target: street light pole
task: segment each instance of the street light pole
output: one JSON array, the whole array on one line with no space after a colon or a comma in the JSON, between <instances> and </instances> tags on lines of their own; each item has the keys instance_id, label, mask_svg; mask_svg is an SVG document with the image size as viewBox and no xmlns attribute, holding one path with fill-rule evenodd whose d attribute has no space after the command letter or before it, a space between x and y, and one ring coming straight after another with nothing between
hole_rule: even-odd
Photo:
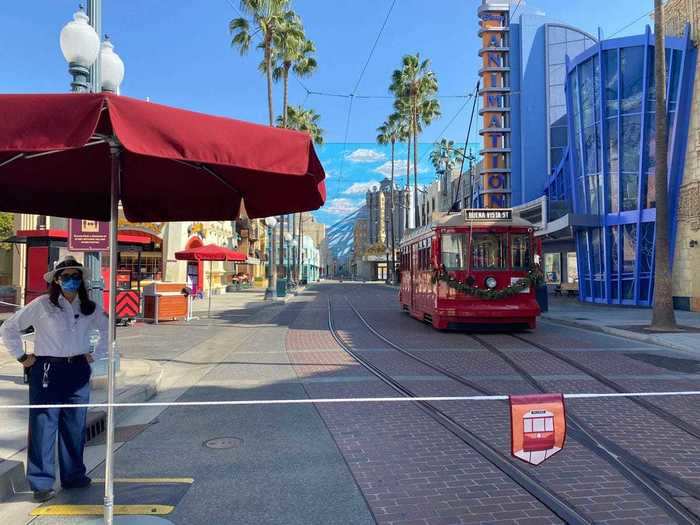
<instances>
[{"instance_id":1,"label":"street light pole","mask_svg":"<svg viewBox=\"0 0 700 525\"><path fill-rule=\"evenodd\" d=\"M268 239L268 285L265 294L265 300L273 300L276 294L276 276L275 265L276 263L274 253L274 228L277 223L276 217L266 217L265 222L267 227Z\"/></svg>"}]
</instances>

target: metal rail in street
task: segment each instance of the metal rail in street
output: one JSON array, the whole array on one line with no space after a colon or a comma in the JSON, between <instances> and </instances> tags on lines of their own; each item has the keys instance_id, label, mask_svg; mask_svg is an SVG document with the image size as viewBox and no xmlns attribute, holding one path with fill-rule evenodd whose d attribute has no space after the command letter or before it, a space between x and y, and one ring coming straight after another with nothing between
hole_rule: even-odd
<instances>
[{"instance_id":1,"label":"metal rail in street","mask_svg":"<svg viewBox=\"0 0 700 525\"><path fill-rule=\"evenodd\" d=\"M593 430L570 410L567 414L568 425L574 437L618 470L621 474L645 493L679 523L693 525L700 523L700 517L676 499L671 492L661 485L658 478L649 473L654 470L658 473L664 473L663 482L670 485L694 498L696 494L700 493L700 488L688 483L688 482L654 467ZM482 338L472 334L466 334L472 339L505 362L524 379L527 383L540 392L547 392L547 389L528 372L504 352ZM692 491L684 490L683 487Z\"/></svg>"},{"instance_id":2,"label":"metal rail in street","mask_svg":"<svg viewBox=\"0 0 700 525\"><path fill-rule=\"evenodd\" d=\"M562 497L541 484L537 479L515 464L506 456L494 448L484 440L456 421L444 412L432 404L424 401L416 401L415 404L446 429L478 453L546 507L554 514L570 525L591 525L593 522ZM328 296L328 324L331 334L339 346L373 375L399 393L410 398L419 397L409 389L353 350L345 343L337 332L333 324L331 296Z\"/></svg>"},{"instance_id":3,"label":"metal rail in street","mask_svg":"<svg viewBox=\"0 0 700 525\"><path fill-rule=\"evenodd\" d=\"M616 392L623 393L626 389L614 381L597 372L591 368L556 350L518 335L510 334L511 337L530 345L583 372ZM629 399L634 403L661 418L667 422L695 438L700 439L700 427L688 422L656 405L642 398L638 398L630 397Z\"/></svg>"},{"instance_id":4,"label":"metal rail in street","mask_svg":"<svg viewBox=\"0 0 700 525\"><path fill-rule=\"evenodd\" d=\"M626 478L645 493L680 524L696 524L700 522L700 517L676 500L670 491L659 484L659 481L685 493L690 497L700 500L700 487L651 465L630 453L623 448L592 430L576 416L569 412L567 416L572 435L588 448L610 464ZM432 369L466 386L486 395L494 395L495 393L461 377L448 369L427 360L397 345L382 335L369 324L346 297L346 301L357 317L374 335L393 348ZM547 391L537 380L499 349L478 337L470 334L469 336L505 362L539 392Z\"/></svg>"}]
</instances>

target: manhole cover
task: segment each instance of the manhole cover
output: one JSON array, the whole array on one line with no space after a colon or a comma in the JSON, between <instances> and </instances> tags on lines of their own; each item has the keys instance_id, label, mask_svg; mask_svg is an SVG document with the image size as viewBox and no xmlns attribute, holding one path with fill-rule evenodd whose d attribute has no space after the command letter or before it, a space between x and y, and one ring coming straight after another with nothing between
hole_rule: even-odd
<instances>
[{"instance_id":1,"label":"manhole cover","mask_svg":"<svg viewBox=\"0 0 700 525\"><path fill-rule=\"evenodd\" d=\"M241 439L234 437L220 437L205 441L204 446L211 449L228 449L237 448L241 446L243 441Z\"/></svg>"}]
</instances>

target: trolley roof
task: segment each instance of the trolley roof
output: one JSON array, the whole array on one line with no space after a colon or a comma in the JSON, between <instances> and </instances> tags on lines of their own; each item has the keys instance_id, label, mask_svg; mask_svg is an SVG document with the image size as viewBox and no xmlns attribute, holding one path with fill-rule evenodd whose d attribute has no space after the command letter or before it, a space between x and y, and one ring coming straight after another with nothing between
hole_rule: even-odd
<instances>
[{"instance_id":1,"label":"trolley roof","mask_svg":"<svg viewBox=\"0 0 700 525\"><path fill-rule=\"evenodd\" d=\"M464 213L447 213L433 219L431 223L425 225L418 228L407 230L400 242L401 245L417 239L439 227L448 227L473 226L483 227L510 226L532 228L534 224L518 216L514 216L510 219L506 220L480 219L466 219Z\"/></svg>"}]
</instances>

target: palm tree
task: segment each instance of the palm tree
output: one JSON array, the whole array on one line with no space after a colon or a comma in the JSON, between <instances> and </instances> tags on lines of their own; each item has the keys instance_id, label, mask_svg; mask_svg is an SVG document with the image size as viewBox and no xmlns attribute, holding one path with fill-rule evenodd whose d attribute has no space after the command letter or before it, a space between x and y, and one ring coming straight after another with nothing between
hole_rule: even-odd
<instances>
[{"instance_id":1,"label":"palm tree","mask_svg":"<svg viewBox=\"0 0 700 525\"><path fill-rule=\"evenodd\" d=\"M402 68L395 70L392 74L392 81L389 90L400 100L407 99L410 105L411 123L413 142L414 202L417 202L418 145L418 136L423 124L428 125L441 114L439 103L435 96L438 90L438 83L434 72L430 70L430 63L428 59L421 61L418 53L414 55L405 55L402 60ZM415 205L416 222L418 222L418 209Z\"/></svg>"},{"instance_id":2,"label":"palm tree","mask_svg":"<svg viewBox=\"0 0 700 525\"><path fill-rule=\"evenodd\" d=\"M290 70L299 77L306 77L312 74L317 67L317 62L312 55L316 50L314 43L306 38L301 21L297 15L290 12L290 18L286 20L280 31L275 35L273 43L273 64L272 77L275 82L283 81L283 90L282 127L286 127L288 100L288 86ZM264 72L265 65L262 61L259 67Z\"/></svg>"},{"instance_id":3,"label":"palm tree","mask_svg":"<svg viewBox=\"0 0 700 525\"><path fill-rule=\"evenodd\" d=\"M319 125L320 115L312 109L306 109L299 105L297 106L289 106L288 111L287 124L283 127L283 117L279 116L277 119L278 126L305 132L309 133L314 143L321 146L324 142L323 134L324 130Z\"/></svg>"},{"instance_id":4,"label":"palm tree","mask_svg":"<svg viewBox=\"0 0 700 525\"><path fill-rule=\"evenodd\" d=\"M449 175L454 167L458 159L464 157L462 150L454 147L454 141L443 138L438 142L434 143L430 156L431 161L437 173L442 175L443 179L443 194L447 195L447 184L449 180Z\"/></svg>"},{"instance_id":5,"label":"palm tree","mask_svg":"<svg viewBox=\"0 0 700 525\"><path fill-rule=\"evenodd\" d=\"M666 84L664 38L661 0L654 0L655 63L656 112L655 127L655 153L656 165L655 169L656 187L656 242L655 253L654 300L651 328L659 330L673 330L677 328L673 306L672 279L672 269L670 265L670 251L668 205L667 131L665 82Z\"/></svg>"},{"instance_id":6,"label":"palm tree","mask_svg":"<svg viewBox=\"0 0 700 525\"><path fill-rule=\"evenodd\" d=\"M401 136L401 130L400 123L401 117L397 114L392 114L377 130L378 134L377 138L377 142L384 145L391 144L391 183L390 204L391 252L391 262L392 266L390 272L391 283L395 283L395 234L394 215L395 211L394 178L395 152L395 145Z\"/></svg>"},{"instance_id":7,"label":"palm tree","mask_svg":"<svg viewBox=\"0 0 700 525\"><path fill-rule=\"evenodd\" d=\"M259 46L263 51L263 59L265 72L267 80L267 87L269 118L269 125L273 125L274 119L272 89L273 78L272 73L272 66L273 44L277 35L285 26L291 18L295 16L289 8L289 0L240 0L240 9L244 16L230 20L229 29L232 36L231 45L238 48L242 56L249 51L251 44L256 37L260 36L263 40Z\"/></svg>"}]
</instances>

